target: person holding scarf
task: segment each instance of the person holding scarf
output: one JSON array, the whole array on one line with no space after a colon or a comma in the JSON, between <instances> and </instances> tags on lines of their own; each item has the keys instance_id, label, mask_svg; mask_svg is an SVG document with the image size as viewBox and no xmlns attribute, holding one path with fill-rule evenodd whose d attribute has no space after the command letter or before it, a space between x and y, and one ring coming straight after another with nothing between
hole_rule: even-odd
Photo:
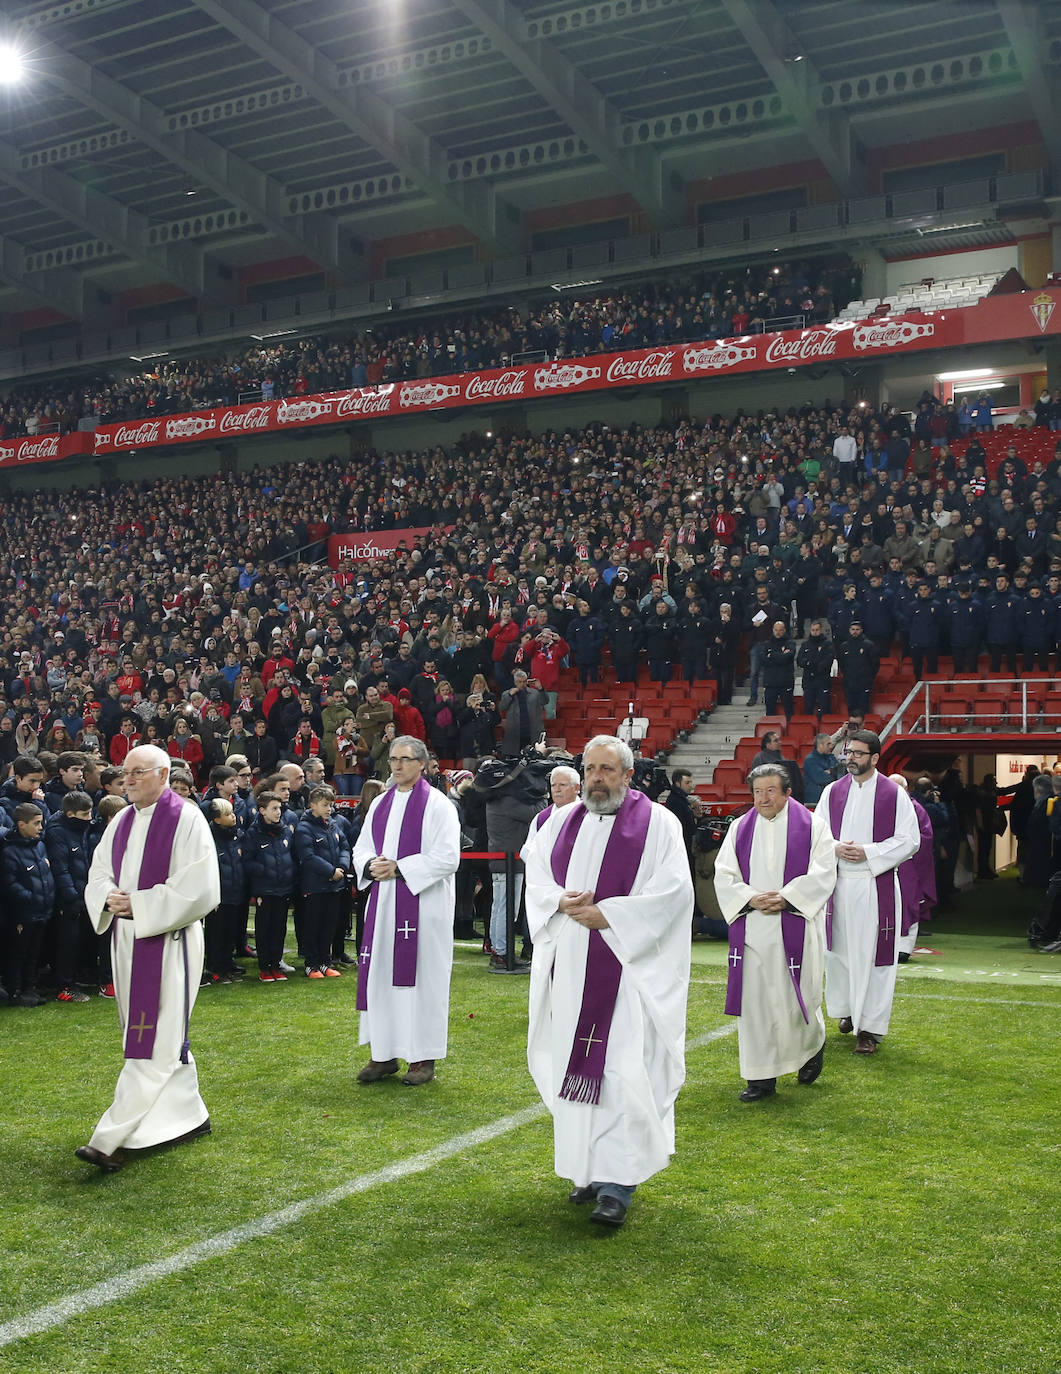
<instances>
[{"instance_id":1,"label":"person holding scarf","mask_svg":"<svg viewBox=\"0 0 1061 1374\"><path fill-rule=\"evenodd\" d=\"M633 756L624 741L598 735L587 744L583 756L584 800L555 808L540 829L532 830L522 854L526 867L526 909L535 950L531 976L528 1051L530 1073L554 1120L554 1166L558 1175L572 1180L571 1203L596 1202L590 1221L613 1228L623 1225L635 1187L666 1167L674 1150L674 1103L685 1077L684 1052L693 892L680 824L675 816L632 787Z\"/></svg>"},{"instance_id":2,"label":"person holding scarf","mask_svg":"<svg viewBox=\"0 0 1061 1374\"><path fill-rule=\"evenodd\" d=\"M210 1131L210 1118L199 1092L197 1070L188 1039L190 1017L202 977L204 958L203 919L220 901L219 867L207 822L198 805L185 802L168 787L171 759L157 746L143 745L129 752L122 767L130 807L105 831L94 853L85 892L85 905L97 935L111 929L114 982L124 1043L125 1061L111 1105L100 1120L88 1144L77 1148L77 1156L109 1173L123 1166L123 1148L137 1149L189 1140Z\"/></svg>"},{"instance_id":3,"label":"person holding scarf","mask_svg":"<svg viewBox=\"0 0 1061 1374\"><path fill-rule=\"evenodd\" d=\"M847 776L829 784L822 793L816 812L826 818L833 836L837 861L837 883L826 929L826 1007L828 1016L838 1017L841 1034L856 1033L855 1054L875 1054L889 1026L897 972L902 904L898 867L918 853L921 836L916 814L906 792L876 770L882 747L878 736L869 730L854 730L847 735Z\"/></svg>"},{"instance_id":4,"label":"person holding scarf","mask_svg":"<svg viewBox=\"0 0 1061 1374\"><path fill-rule=\"evenodd\" d=\"M455 876L460 860L460 822L456 808L424 778L429 756L425 743L411 736L399 736L390 743L389 762L393 783L370 806L353 852L353 869L359 889L370 889L358 959L357 1007L360 1013L360 1044L370 1044L371 1057L358 1074L360 1083L373 1083L398 1072L400 1058L409 1065L401 1081L408 1086L420 1086L435 1078L435 1062L446 1055L455 901Z\"/></svg>"},{"instance_id":5,"label":"person holding scarf","mask_svg":"<svg viewBox=\"0 0 1061 1374\"><path fill-rule=\"evenodd\" d=\"M831 833L822 814L814 815L791 796L791 781L783 764L765 763L748 773L754 808L728 829L715 863L714 883L720 909L729 926L729 980L725 1012L738 1017L739 1070L747 1085L739 1095L743 1102L757 1101L774 1094L778 1076L796 1071L800 1084L813 1083L822 1070L826 1031L822 1012L825 908L835 886L837 862Z\"/></svg>"}]
</instances>

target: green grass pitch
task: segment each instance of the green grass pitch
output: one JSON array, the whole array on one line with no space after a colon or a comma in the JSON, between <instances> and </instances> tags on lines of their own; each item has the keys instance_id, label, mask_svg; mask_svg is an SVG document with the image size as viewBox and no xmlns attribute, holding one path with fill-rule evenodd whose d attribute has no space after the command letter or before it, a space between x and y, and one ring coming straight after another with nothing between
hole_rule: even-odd
<instances>
[{"instance_id":1,"label":"green grass pitch","mask_svg":"<svg viewBox=\"0 0 1061 1374\"><path fill-rule=\"evenodd\" d=\"M690 1051L673 1165L639 1191L623 1231L598 1233L553 1173L550 1121L532 1110L514 1127L407 1175L400 1169L209 1257L81 1311L86 1291L219 1235L535 1106L525 1062L526 979L491 977L471 945L457 948L451 1007L451 1054L431 1086L359 1085L355 980L263 986L254 981L201 993L192 1033L214 1135L186 1147L142 1156L116 1176L102 1176L72 1156L109 1100L120 1059L114 1007L103 1002L0 1013L0 1133L4 1163L0 1222L0 1369L22 1371L361 1372L602 1374L609 1370L703 1374L1050 1374L1061 1369L1055 1274L1059 1235L1061 960L1028 951L1016 885L996 883L969 921L939 921L931 953L902 969L891 1034L876 1058L860 1059L830 1025L824 1076L810 1089L784 1079L776 1100L740 1105L735 1036L722 1035ZM689 1016L690 1040L725 1028L722 949L696 944ZM17 1322L70 1297L59 1324L16 1339Z\"/></svg>"}]
</instances>

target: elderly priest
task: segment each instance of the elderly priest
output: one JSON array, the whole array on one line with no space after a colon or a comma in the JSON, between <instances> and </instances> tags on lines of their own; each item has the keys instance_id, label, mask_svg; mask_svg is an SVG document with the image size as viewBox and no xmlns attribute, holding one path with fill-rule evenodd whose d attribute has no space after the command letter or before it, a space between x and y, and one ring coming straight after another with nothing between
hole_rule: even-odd
<instances>
[{"instance_id":1,"label":"elderly priest","mask_svg":"<svg viewBox=\"0 0 1061 1374\"><path fill-rule=\"evenodd\" d=\"M714 882L720 907L729 927L729 976L725 1013L737 1016L740 1070L747 1083L739 1098L749 1103L774 1094L778 1076L796 1071L801 1084L813 1083L822 1070L826 1028L822 1011L825 909L836 881L836 858L828 824L791 797L791 783L784 765L766 763L749 773L754 808L729 828L716 860Z\"/></svg>"},{"instance_id":2,"label":"elderly priest","mask_svg":"<svg viewBox=\"0 0 1061 1374\"><path fill-rule=\"evenodd\" d=\"M202 975L204 950L202 918L220 902L219 868L209 826L199 807L186 802L168 787L171 758L159 748L147 744L129 751L122 769L130 806L111 821L92 858L85 895L88 914L97 933L112 930L112 962L125 1058L112 1103L99 1122L88 1144L77 1149L77 1156L110 1173L124 1163L123 1147L135 1149L190 1140L209 1131L210 1119L199 1092L197 1072L188 1037L190 1016Z\"/></svg>"}]
</instances>

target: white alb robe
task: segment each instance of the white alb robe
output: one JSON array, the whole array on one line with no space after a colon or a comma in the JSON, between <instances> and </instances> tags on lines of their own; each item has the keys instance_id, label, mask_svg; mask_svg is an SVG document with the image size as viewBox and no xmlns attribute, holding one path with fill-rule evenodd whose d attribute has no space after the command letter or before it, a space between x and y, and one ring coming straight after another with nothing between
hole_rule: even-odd
<instances>
[{"instance_id":1,"label":"white alb robe","mask_svg":"<svg viewBox=\"0 0 1061 1374\"><path fill-rule=\"evenodd\" d=\"M850 1017L856 1030L880 1036L888 1032L896 981L899 947L898 931L902 910L897 867L917 851L921 838L916 814L904 789L898 788L894 836L878 843L872 842L874 797L879 775L875 770L871 778L861 785L854 778L845 804L839 840L864 846L865 862L838 861L837 882L833 900L832 947L826 951L826 1007L829 1017ZM896 935L893 961L883 968L875 965L878 936L877 875L891 871L894 885ZM826 786L816 809L828 825L830 795L837 782Z\"/></svg>"},{"instance_id":2,"label":"white alb robe","mask_svg":"<svg viewBox=\"0 0 1061 1374\"><path fill-rule=\"evenodd\" d=\"M680 822L667 809L653 804L644 850L630 896L607 898L598 904L610 927L599 932L622 965L599 1102L595 1105L560 1099L582 1002L590 930L557 909L564 891L594 890L615 817L589 814L581 825L571 855L565 888L556 885L550 864L552 848L573 804L554 810L540 830L532 832L521 854L526 864L526 909L534 950L530 987L528 1062L533 1079L554 1120L554 1165L557 1174L582 1187L597 1181L637 1185L666 1167L674 1150L674 1103L685 1076L684 1054L693 893Z\"/></svg>"},{"instance_id":3,"label":"white alb robe","mask_svg":"<svg viewBox=\"0 0 1061 1374\"><path fill-rule=\"evenodd\" d=\"M209 1116L200 1094L194 1056L182 1065L179 1056L185 1033L186 985L188 1013L196 1000L203 969L204 946L202 918L220 902L220 880L217 859L208 824L198 806L189 802L181 811L174 839L169 876L165 883L142 891L138 889L141 860L154 805L135 811L119 876L113 873L112 848L118 818L107 827L93 856L85 893L87 912L98 934L113 926L112 967L123 1046L127 1024L134 939L172 933L164 944L158 1023L151 1059L125 1059L112 1104L101 1118L89 1143L105 1155L123 1147L137 1149L168 1142L203 1124ZM118 919L104 909L108 893L115 887L131 895L132 919Z\"/></svg>"},{"instance_id":4,"label":"white alb robe","mask_svg":"<svg viewBox=\"0 0 1061 1374\"><path fill-rule=\"evenodd\" d=\"M825 1040L825 1024L822 1009L824 961L825 907L835 885L836 863L833 840L822 814L812 815L810 862L807 872L784 885L789 804L774 819L756 818L749 864L749 884L744 884L735 853L736 824L729 828L715 861L715 890L723 916L731 926L751 898L764 891L780 891L806 923L799 985L810 1023L804 1021L789 971L782 937L781 916L750 909L746 913L741 1012L738 1021L739 1071L746 1080L766 1080L796 1071L818 1052Z\"/></svg>"},{"instance_id":5,"label":"white alb robe","mask_svg":"<svg viewBox=\"0 0 1061 1374\"><path fill-rule=\"evenodd\" d=\"M419 897L418 945L415 986L393 986L393 954L395 934L395 881L379 882L367 996L368 1011L360 1014L360 1044L370 1044L372 1060L383 1061L398 1058L411 1062L444 1058L447 1052L449 1000L453 953L453 928L455 901L455 874L460 862L460 821L455 807L441 792L430 788L423 819L421 853L400 858L400 871L411 892ZM367 888L373 880L364 876L365 867L377 853L372 830L373 815L385 793L372 802L352 854L359 887ZM381 856L396 860L402 820L410 794L396 789L384 836Z\"/></svg>"}]
</instances>

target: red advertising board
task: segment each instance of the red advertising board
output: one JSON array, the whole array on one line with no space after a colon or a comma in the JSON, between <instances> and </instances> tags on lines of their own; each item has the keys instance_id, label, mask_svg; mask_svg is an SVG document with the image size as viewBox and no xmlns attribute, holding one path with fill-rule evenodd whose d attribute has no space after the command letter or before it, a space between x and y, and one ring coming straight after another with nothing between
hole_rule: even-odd
<instances>
[{"instance_id":1,"label":"red advertising board","mask_svg":"<svg viewBox=\"0 0 1061 1374\"><path fill-rule=\"evenodd\" d=\"M46 462L91 452L99 456L142 449L227 440L255 434L274 434L447 409L550 397L790 368L822 362L859 360L1061 333L1061 287L987 298L974 306L857 321L836 321L802 330L685 344L382 385L100 426L93 433L0 442L0 468L28 462Z\"/></svg>"},{"instance_id":2,"label":"red advertising board","mask_svg":"<svg viewBox=\"0 0 1061 1374\"><path fill-rule=\"evenodd\" d=\"M411 549L416 538L429 536L435 527L416 527L328 536L328 562L333 569L348 561L356 563L367 560L378 560L390 554L403 543Z\"/></svg>"}]
</instances>

